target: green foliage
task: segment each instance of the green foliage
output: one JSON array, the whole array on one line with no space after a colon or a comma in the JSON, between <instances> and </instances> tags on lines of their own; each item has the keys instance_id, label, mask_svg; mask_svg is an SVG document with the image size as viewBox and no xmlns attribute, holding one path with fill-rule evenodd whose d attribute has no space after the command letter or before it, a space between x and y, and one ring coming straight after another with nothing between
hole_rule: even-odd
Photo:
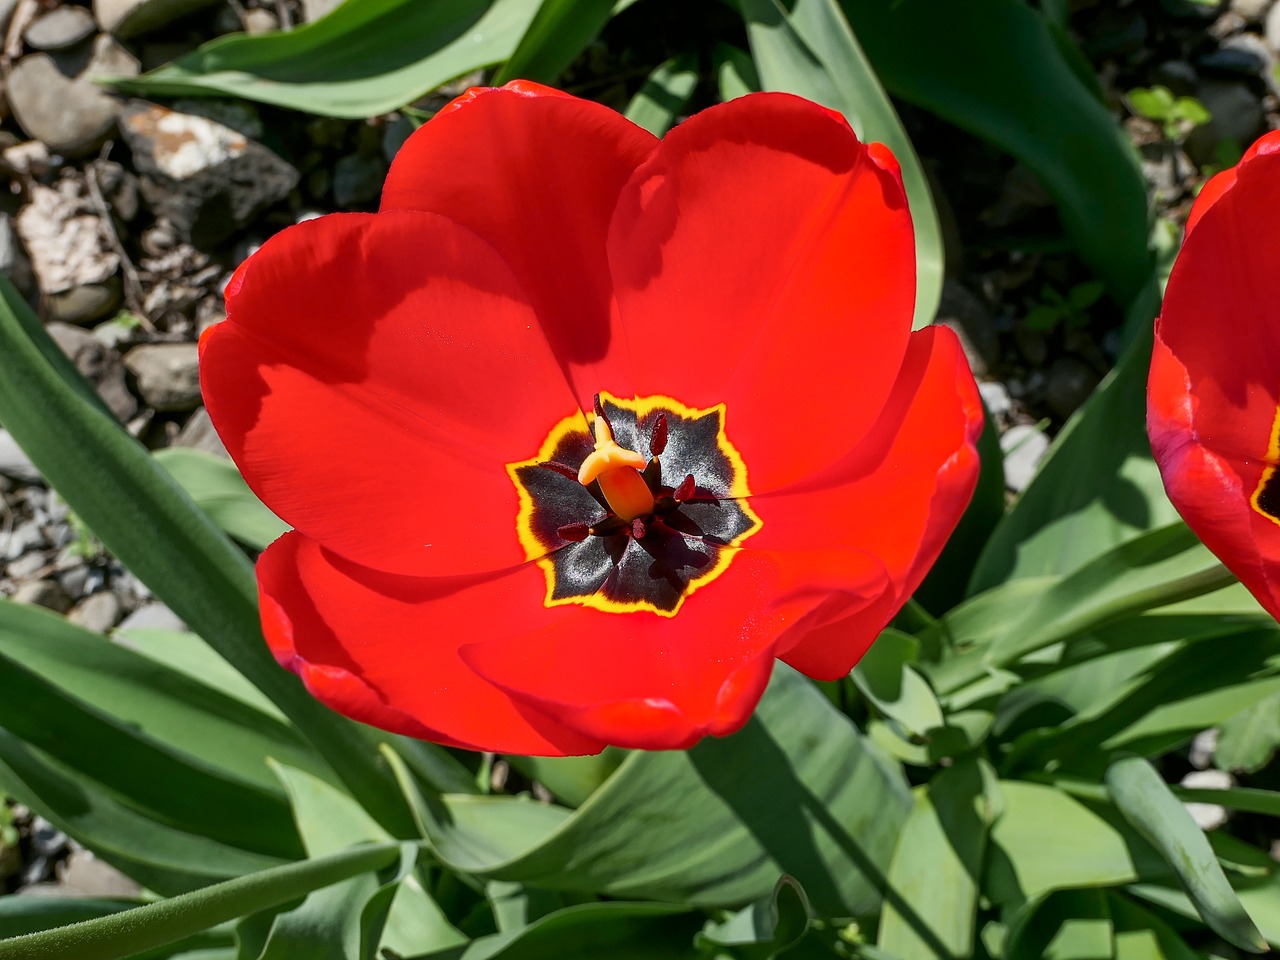
<instances>
[{"instance_id":1,"label":"green foliage","mask_svg":"<svg viewBox=\"0 0 1280 960\"><path fill-rule=\"evenodd\" d=\"M1136 88L1129 91L1127 98L1130 106L1135 114L1159 123L1166 139L1172 142L1182 142L1195 127L1208 123L1212 118L1208 110L1195 98L1187 96L1176 96L1163 86L1157 85L1150 88Z\"/></svg>"},{"instance_id":2,"label":"green foliage","mask_svg":"<svg viewBox=\"0 0 1280 960\"><path fill-rule=\"evenodd\" d=\"M1043 331L1049 331L1061 326L1081 328L1089 324L1088 310L1096 304L1105 292L1105 285L1098 281L1091 281L1073 286L1067 292L1065 296L1047 285L1041 289L1041 302L1029 310L1022 321L1026 328Z\"/></svg>"}]
</instances>

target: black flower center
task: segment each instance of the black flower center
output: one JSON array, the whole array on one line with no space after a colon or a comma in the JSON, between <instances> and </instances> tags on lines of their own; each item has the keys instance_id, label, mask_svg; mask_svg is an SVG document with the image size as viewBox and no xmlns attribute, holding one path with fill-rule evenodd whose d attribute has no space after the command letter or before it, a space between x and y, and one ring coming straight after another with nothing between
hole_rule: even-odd
<instances>
[{"instance_id":1,"label":"black flower center","mask_svg":"<svg viewBox=\"0 0 1280 960\"><path fill-rule=\"evenodd\" d=\"M555 426L535 458L507 466L522 502L516 529L529 559L540 563L547 578L547 606L573 602L609 612L649 611L674 616L686 596L724 572L740 544L762 526L749 504L745 465L724 434L724 406L697 411L665 396L620 400L602 393L590 418L575 413Z\"/></svg>"}]
</instances>

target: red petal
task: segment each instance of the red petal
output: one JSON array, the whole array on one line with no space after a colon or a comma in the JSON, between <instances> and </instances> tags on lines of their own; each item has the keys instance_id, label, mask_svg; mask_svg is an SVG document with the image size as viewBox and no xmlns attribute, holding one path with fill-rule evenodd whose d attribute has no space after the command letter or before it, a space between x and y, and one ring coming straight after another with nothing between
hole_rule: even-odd
<instances>
[{"instance_id":1,"label":"red petal","mask_svg":"<svg viewBox=\"0 0 1280 960\"><path fill-rule=\"evenodd\" d=\"M982 424L982 410L976 387L955 334L945 327L930 327L913 333L900 376L877 424L850 457L825 474L786 494L751 498L764 526L747 542L744 549L789 549L839 546L863 550L879 559L888 575L881 601L847 613L817 630L796 628L781 647L783 659L819 680L845 675L923 579L970 500L980 468L976 445Z\"/></svg>"},{"instance_id":2,"label":"red petal","mask_svg":"<svg viewBox=\"0 0 1280 960\"><path fill-rule=\"evenodd\" d=\"M382 209L408 209L438 212L472 229L496 248L528 292L557 356L565 365L583 408L589 409L593 393L604 388L620 396L630 392L625 344L611 318L611 286L605 252L605 236L620 190L635 167L655 148L656 138L608 108L520 80L501 89L475 89L462 96L416 132L397 154L384 189Z\"/></svg>"},{"instance_id":3,"label":"red petal","mask_svg":"<svg viewBox=\"0 0 1280 960\"><path fill-rule=\"evenodd\" d=\"M265 634L277 661L300 675L311 693L335 710L360 721L408 735L472 749L540 755L596 754L604 745L521 706L470 670L458 657L458 646L478 636L501 636L555 617L541 605L546 588L540 571L531 563L507 573L459 578L411 578L379 573L348 564L299 534L290 532L272 544L259 560L257 569Z\"/></svg>"},{"instance_id":4,"label":"red petal","mask_svg":"<svg viewBox=\"0 0 1280 960\"><path fill-rule=\"evenodd\" d=\"M1185 229L1188 235L1206 212L1235 184L1239 170L1257 156L1264 156L1280 151L1280 131L1272 131L1259 139L1244 153L1239 164L1215 175L1205 184L1197 196L1186 223Z\"/></svg>"},{"instance_id":5,"label":"red petal","mask_svg":"<svg viewBox=\"0 0 1280 960\"><path fill-rule=\"evenodd\" d=\"M287 230L269 241L249 262L228 299L229 321L211 330L203 343L202 382L211 418L251 486L277 514L307 536L355 562L394 573L452 574L510 566L526 559L514 528L519 503L504 465L534 455L551 426L577 406L516 282L494 252L468 231L437 215L404 213L328 216Z\"/></svg>"},{"instance_id":6,"label":"red petal","mask_svg":"<svg viewBox=\"0 0 1280 960\"><path fill-rule=\"evenodd\" d=\"M775 641L786 627L832 601L831 588L858 584L866 595L879 596L884 574L872 557L842 551L819 554L739 553L723 574L688 598L674 618L647 613L614 614L581 607L534 637L483 639L462 649L463 660L513 697L593 738L626 747L682 750L707 735L726 735L739 729L751 714L771 674ZM865 596L841 597L852 605L865 601Z\"/></svg>"},{"instance_id":7,"label":"red petal","mask_svg":"<svg viewBox=\"0 0 1280 960\"><path fill-rule=\"evenodd\" d=\"M912 230L899 172L883 150L869 151L835 113L783 93L744 97L700 113L672 131L624 188L609 235L609 259L640 393L669 395L696 407L727 402L726 431L747 464L752 491L769 492L807 476L840 457L871 428L893 385L909 335L915 286Z\"/></svg>"},{"instance_id":8,"label":"red petal","mask_svg":"<svg viewBox=\"0 0 1280 960\"><path fill-rule=\"evenodd\" d=\"M1280 464L1280 452L1271 446L1280 392L1280 328L1275 321L1274 280L1280 237L1280 132L1261 137L1235 169L1215 178L1197 203L1191 227L1172 272L1159 318L1148 390L1148 431L1169 497L1191 528L1273 615L1280 617L1280 525L1254 509L1251 500L1268 465Z\"/></svg>"}]
</instances>

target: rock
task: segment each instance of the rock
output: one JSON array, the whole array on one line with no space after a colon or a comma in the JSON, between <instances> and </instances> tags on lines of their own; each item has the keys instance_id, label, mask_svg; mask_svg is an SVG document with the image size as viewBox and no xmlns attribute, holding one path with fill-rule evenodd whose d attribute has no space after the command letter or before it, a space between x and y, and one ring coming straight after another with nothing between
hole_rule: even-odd
<instances>
[{"instance_id":1,"label":"rock","mask_svg":"<svg viewBox=\"0 0 1280 960\"><path fill-rule=\"evenodd\" d=\"M87 597L70 610L68 620L74 624L97 633L104 633L114 627L122 613L122 606L118 598L111 591L100 591Z\"/></svg>"},{"instance_id":2,"label":"rock","mask_svg":"<svg viewBox=\"0 0 1280 960\"><path fill-rule=\"evenodd\" d=\"M1156 67L1152 77L1152 83L1164 86L1176 96L1192 96L1199 78L1194 66L1186 60L1179 59L1165 62Z\"/></svg>"},{"instance_id":3,"label":"rock","mask_svg":"<svg viewBox=\"0 0 1280 960\"><path fill-rule=\"evenodd\" d=\"M89 201L83 181L69 175L62 178L55 189L35 184L30 189L30 202L19 211L16 222L17 230L30 257L40 292L46 297L71 291L78 287L105 284L119 269L119 257L108 248L104 225ZM79 309L88 309L92 295L87 295ZM95 320L99 315L82 315L81 320ZM68 307L66 313L72 313L75 309Z\"/></svg>"},{"instance_id":4,"label":"rock","mask_svg":"<svg viewBox=\"0 0 1280 960\"><path fill-rule=\"evenodd\" d=\"M303 16L306 22L310 23L329 13L339 5L343 0L302 0Z\"/></svg>"},{"instance_id":5,"label":"rock","mask_svg":"<svg viewBox=\"0 0 1280 960\"><path fill-rule=\"evenodd\" d=\"M1272 4L1272 0L1230 0L1229 9L1246 21L1259 21L1263 19Z\"/></svg>"},{"instance_id":6,"label":"rock","mask_svg":"<svg viewBox=\"0 0 1280 960\"><path fill-rule=\"evenodd\" d=\"M157 343L138 346L129 351L124 358L125 366L136 376L139 392L144 400L158 411L177 411L192 410L199 406L201 397L197 346L193 343Z\"/></svg>"},{"instance_id":7,"label":"rock","mask_svg":"<svg viewBox=\"0 0 1280 960\"><path fill-rule=\"evenodd\" d=\"M36 484L43 483L43 479L39 471L7 430L0 429L0 473L11 478L27 484Z\"/></svg>"},{"instance_id":8,"label":"rock","mask_svg":"<svg viewBox=\"0 0 1280 960\"><path fill-rule=\"evenodd\" d=\"M54 581L44 580L28 581L19 586L13 597L14 602L44 607L59 613L65 613L70 609L72 601L63 588Z\"/></svg>"},{"instance_id":9,"label":"rock","mask_svg":"<svg viewBox=\"0 0 1280 960\"><path fill-rule=\"evenodd\" d=\"M209 6L219 0L94 0L93 12L102 29L121 38L130 38L156 29L205 6Z\"/></svg>"},{"instance_id":10,"label":"rock","mask_svg":"<svg viewBox=\"0 0 1280 960\"><path fill-rule=\"evenodd\" d=\"M1280 52L1280 3L1275 3L1267 14L1265 21L1264 35L1269 47L1275 52Z\"/></svg>"},{"instance_id":11,"label":"rock","mask_svg":"<svg viewBox=\"0 0 1280 960\"><path fill-rule=\"evenodd\" d=\"M34 20L23 33L23 38L27 45L35 50L46 51L60 50L74 46L96 33L96 24L91 13L82 6L64 5L55 8Z\"/></svg>"},{"instance_id":12,"label":"rock","mask_svg":"<svg viewBox=\"0 0 1280 960\"><path fill-rule=\"evenodd\" d=\"M999 339L994 320L983 301L960 283L948 279L944 284L936 322L949 327L957 334L974 375L978 377L985 376L999 357Z\"/></svg>"},{"instance_id":13,"label":"rock","mask_svg":"<svg viewBox=\"0 0 1280 960\"><path fill-rule=\"evenodd\" d=\"M248 223L260 209L285 197L298 183L298 171L269 149L229 126L192 114L181 113L137 99L125 106L120 123L122 134L132 150L141 178L142 193L157 215L168 218L184 240L202 248L217 244Z\"/></svg>"},{"instance_id":14,"label":"rock","mask_svg":"<svg viewBox=\"0 0 1280 960\"><path fill-rule=\"evenodd\" d=\"M246 10L243 22L244 31L250 35L258 35L278 31L281 24L275 14L268 10L260 8Z\"/></svg>"},{"instance_id":15,"label":"rock","mask_svg":"<svg viewBox=\"0 0 1280 960\"><path fill-rule=\"evenodd\" d=\"M1003 420L1012 412L1012 400L1008 391L1003 383L992 381L978 383L979 392L985 407L989 414L998 421Z\"/></svg>"},{"instance_id":16,"label":"rock","mask_svg":"<svg viewBox=\"0 0 1280 960\"><path fill-rule=\"evenodd\" d=\"M1235 786L1235 779L1228 773L1214 769L1191 771L1182 778L1181 785L1186 788L1197 789L1226 790ZM1209 831L1223 826L1228 820L1227 810L1220 805L1191 802L1184 805L1194 821L1202 830Z\"/></svg>"},{"instance_id":17,"label":"rock","mask_svg":"<svg viewBox=\"0 0 1280 960\"><path fill-rule=\"evenodd\" d=\"M1001 436L1000 443L1004 456L1003 466L1006 488L1019 493L1028 486L1048 449L1050 441L1041 430L1031 425L1020 424L1012 427Z\"/></svg>"},{"instance_id":18,"label":"rock","mask_svg":"<svg viewBox=\"0 0 1280 960\"><path fill-rule=\"evenodd\" d=\"M88 850L76 848L58 869L59 887L69 896L79 897L136 899L142 891L139 885L108 864L97 858Z\"/></svg>"},{"instance_id":19,"label":"rock","mask_svg":"<svg viewBox=\"0 0 1280 960\"><path fill-rule=\"evenodd\" d=\"M37 572L48 566L48 558L45 552L37 550L25 553L8 564L5 571L7 576L13 580L20 581L35 576Z\"/></svg>"},{"instance_id":20,"label":"rock","mask_svg":"<svg viewBox=\"0 0 1280 960\"><path fill-rule=\"evenodd\" d=\"M45 299L45 310L49 320L74 324L88 324L115 313L122 302L122 288L119 277L113 276L102 283L84 284L63 292L48 295Z\"/></svg>"},{"instance_id":21,"label":"rock","mask_svg":"<svg viewBox=\"0 0 1280 960\"><path fill-rule=\"evenodd\" d=\"M118 626L118 631L126 631L134 629L155 629L175 631L187 631L185 623L164 604L153 601L144 604L129 615Z\"/></svg>"},{"instance_id":22,"label":"rock","mask_svg":"<svg viewBox=\"0 0 1280 960\"><path fill-rule=\"evenodd\" d=\"M9 279L23 294L34 291L34 280L30 262L18 239L15 229L13 219L8 213L0 212L0 273Z\"/></svg>"},{"instance_id":23,"label":"rock","mask_svg":"<svg viewBox=\"0 0 1280 960\"><path fill-rule=\"evenodd\" d=\"M1053 362L1048 371L1045 392L1046 402L1053 412L1065 420L1082 404L1088 399L1099 382L1099 377L1088 365L1073 357L1060 357Z\"/></svg>"},{"instance_id":24,"label":"rock","mask_svg":"<svg viewBox=\"0 0 1280 960\"><path fill-rule=\"evenodd\" d=\"M358 155L350 155L340 159L335 166L332 188L335 203L341 208L348 209L376 203L381 194L388 168L386 162L380 157L366 157Z\"/></svg>"},{"instance_id":25,"label":"rock","mask_svg":"<svg viewBox=\"0 0 1280 960\"><path fill-rule=\"evenodd\" d=\"M107 406L119 420L125 421L137 411L137 401L127 387L124 364L118 352L105 344L90 331L62 323L50 323L47 328L48 333L73 362L80 373L94 388Z\"/></svg>"},{"instance_id":26,"label":"rock","mask_svg":"<svg viewBox=\"0 0 1280 960\"><path fill-rule=\"evenodd\" d=\"M206 409L202 406L195 411L174 440L172 446L182 448L199 450L229 458L229 454L213 426Z\"/></svg>"},{"instance_id":27,"label":"rock","mask_svg":"<svg viewBox=\"0 0 1280 960\"><path fill-rule=\"evenodd\" d=\"M53 158L47 146L38 140L31 140L7 146L0 150L0 163L19 178L41 177L49 173L54 165Z\"/></svg>"},{"instance_id":28,"label":"rock","mask_svg":"<svg viewBox=\"0 0 1280 960\"><path fill-rule=\"evenodd\" d=\"M97 37L92 45L72 51L30 54L16 63L9 74L6 93L15 118L23 130L46 145L52 152L68 156L80 156L95 150L112 134L121 106L106 88L94 82L94 78L106 76L135 76L139 71L139 62L111 37L104 34Z\"/></svg>"},{"instance_id":29,"label":"rock","mask_svg":"<svg viewBox=\"0 0 1280 960\"><path fill-rule=\"evenodd\" d=\"M1197 64L1207 70L1247 77L1256 76L1265 70L1274 57L1262 37L1249 33L1241 33L1226 39L1216 48L1197 58Z\"/></svg>"},{"instance_id":30,"label":"rock","mask_svg":"<svg viewBox=\"0 0 1280 960\"><path fill-rule=\"evenodd\" d=\"M1233 141L1243 150L1263 131L1264 111L1260 101L1244 83L1205 80L1199 87L1197 97L1210 113L1212 118L1208 123L1194 129L1188 136L1184 145L1187 154L1195 164L1208 164L1217 160L1216 150L1222 141Z\"/></svg>"}]
</instances>

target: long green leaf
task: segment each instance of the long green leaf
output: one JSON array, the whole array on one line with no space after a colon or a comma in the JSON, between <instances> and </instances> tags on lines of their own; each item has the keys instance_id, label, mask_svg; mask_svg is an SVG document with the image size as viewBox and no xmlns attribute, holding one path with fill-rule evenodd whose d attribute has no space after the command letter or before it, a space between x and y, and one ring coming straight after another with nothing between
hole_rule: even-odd
<instances>
[{"instance_id":1,"label":"long green leaf","mask_svg":"<svg viewBox=\"0 0 1280 960\"><path fill-rule=\"evenodd\" d=\"M219 38L167 65L136 78L113 78L116 89L143 96L228 95L322 115L358 119L385 113L413 101L454 78L511 57L539 7L535 0L350 0L321 19L288 32L249 37L241 35Z\"/></svg>"},{"instance_id":2,"label":"long green leaf","mask_svg":"<svg viewBox=\"0 0 1280 960\"><path fill-rule=\"evenodd\" d=\"M313 701L296 678L278 667L260 637L253 572L245 556L221 533L141 447L102 408L85 398L83 383L46 359L52 344L8 279L0 276L0 419L49 481L112 552L217 651L268 696L309 739L371 812L398 835L413 829L388 773L378 766L376 755L359 728Z\"/></svg>"},{"instance_id":3,"label":"long green leaf","mask_svg":"<svg viewBox=\"0 0 1280 960\"><path fill-rule=\"evenodd\" d=\"M170 448L155 452L154 457L219 528L242 543L260 551L290 528L274 514L252 493L231 460L201 451L178 448Z\"/></svg>"},{"instance_id":4,"label":"long green leaf","mask_svg":"<svg viewBox=\"0 0 1280 960\"><path fill-rule=\"evenodd\" d=\"M1065 37L1051 29L1034 6L1021 0L970 0L962 4L932 0L841 0L841 5L882 81L894 95L934 112L950 122L1005 149L1035 172L1056 199L1064 227L1087 264L1107 282L1117 302L1126 308L1152 283L1153 259L1147 247L1148 225L1146 186L1133 151L1113 114L1079 78L1071 58L1064 56Z\"/></svg>"},{"instance_id":5,"label":"long green leaf","mask_svg":"<svg viewBox=\"0 0 1280 960\"><path fill-rule=\"evenodd\" d=\"M613 0L542 0L537 11L515 49L493 79L496 86L514 79L523 78L551 84L599 34L611 17L614 5Z\"/></svg>"},{"instance_id":6,"label":"long green leaf","mask_svg":"<svg viewBox=\"0 0 1280 960\"><path fill-rule=\"evenodd\" d=\"M1203 919L1219 936L1238 947L1251 952L1266 952L1268 947L1231 887L1204 833L1151 765L1141 757L1126 757L1113 762L1106 774L1107 789L1120 811L1148 841L1160 851L1174 871Z\"/></svg>"},{"instance_id":7,"label":"long green leaf","mask_svg":"<svg viewBox=\"0 0 1280 960\"><path fill-rule=\"evenodd\" d=\"M689 53L667 60L654 69L626 108L625 115L628 119L658 136L662 136L671 128L692 97L698 82L697 55Z\"/></svg>"},{"instance_id":8,"label":"long green leaf","mask_svg":"<svg viewBox=\"0 0 1280 960\"><path fill-rule=\"evenodd\" d=\"M118 960L176 941L229 920L299 898L312 891L370 871L380 870L397 862L402 852L398 843L359 847L318 859L304 861L254 873L159 902L48 931L0 941L0 960Z\"/></svg>"},{"instance_id":9,"label":"long green leaf","mask_svg":"<svg viewBox=\"0 0 1280 960\"><path fill-rule=\"evenodd\" d=\"M931 192L918 157L878 77L835 0L740 0L752 51L764 89L796 93L843 113L863 141L885 142L900 163L915 231L917 283L914 328L923 326L933 321L940 301L944 269L941 231Z\"/></svg>"},{"instance_id":10,"label":"long green leaf","mask_svg":"<svg viewBox=\"0 0 1280 960\"><path fill-rule=\"evenodd\" d=\"M797 877L820 913L850 915L874 911L899 830L911 804L904 780L809 681L780 666L756 714L742 731L726 739L707 739L687 752L635 753L576 811L508 797L419 797L415 805L438 860L455 871L545 887L697 905L734 905L768 896L781 872Z\"/></svg>"},{"instance_id":11,"label":"long green leaf","mask_svg":"<svg viewBox=\"0 0 1280 960\"><path fill-rule=\"evenodd\" d=\"M987 796L988 783L994 784L994 778L973 759L966 759L939 774L928 786L916 793L916 803L903 829L889 872L890 891L881 918L877 945L895 955L922 960L945 960L972 956L980 881L990 825L995 817L995 806Z\"/></svg>"},{"instance_id":12,"label":"long green leaf","mask_svg":"<svg viewBox=\"0 0 1280 960\"><path fill-rule=\"evenodd\" d=\"M142 885L163 894L181 893L215 881L276 865L280 859L239 849L168 825L138 810L51 758L40 753L0 729L0 791L39 812L61 830Z\"/></svg>"}]
</instances>

